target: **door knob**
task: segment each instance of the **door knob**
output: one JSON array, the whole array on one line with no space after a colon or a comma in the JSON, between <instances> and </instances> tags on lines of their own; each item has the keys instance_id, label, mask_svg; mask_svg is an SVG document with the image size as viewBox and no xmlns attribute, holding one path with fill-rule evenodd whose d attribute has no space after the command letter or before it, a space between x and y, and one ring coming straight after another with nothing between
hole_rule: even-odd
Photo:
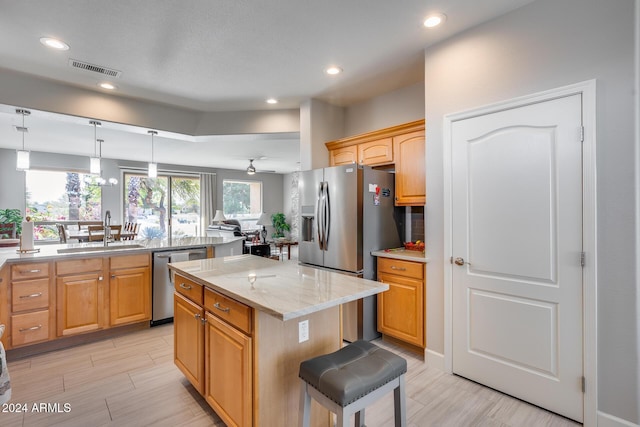
<instances>
[{"instance_id":1,"label":"door knob","mask_svg":"<svg viewBox=\"0 0 640 427\"><path fill-rule=\"evenodd\" d=\"M462 257L458 257L454 259L454 263L457 265L461 266L465 264L465 262L463 258Z\"/></svg>"}]
</instances>

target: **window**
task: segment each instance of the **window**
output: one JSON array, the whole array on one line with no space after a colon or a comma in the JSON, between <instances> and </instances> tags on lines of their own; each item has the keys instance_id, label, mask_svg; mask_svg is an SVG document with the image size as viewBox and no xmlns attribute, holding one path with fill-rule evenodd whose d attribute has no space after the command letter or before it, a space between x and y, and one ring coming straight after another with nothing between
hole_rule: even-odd
<instances>
[{"instance_id":1,"label":"window","mask_svg":"<svg viewBox=\"0 0 640 427\"><path fill-rule=\"evenodd\" d=\"M84 220L101 220L101 187L96 184L96 176L72 171L58 171L36 170L26 170L26 213L35 223L34 239L43 241L59 239L55 223L62 222Z\"/></svg>"},{"instance_id":2,"label":"window","mask_svg":"<svg viewBox=\"0 0 640 427\"><path fill-rule=\"evenodd\" d=\"M244 230L257 228L256 224L262 212L262 182L256 181L247 181L223 180L223 212L226 218L240 220L243 231Z\"/></svg>"},{"instance_id":3,"label":"window","mask_svg":"<svg viewBox=\"0 0 640 427\"><path fill-rule=\"evenodd\" d=\"M124 173L124 210L123 214L124 222L140 223L139 235L144 238L163 238L169 235L173 237L192 237L200 235L200 179L194 177L162 175L155 178L148 178L145 174L133 173Z\"/></svg>"}]
</instances>

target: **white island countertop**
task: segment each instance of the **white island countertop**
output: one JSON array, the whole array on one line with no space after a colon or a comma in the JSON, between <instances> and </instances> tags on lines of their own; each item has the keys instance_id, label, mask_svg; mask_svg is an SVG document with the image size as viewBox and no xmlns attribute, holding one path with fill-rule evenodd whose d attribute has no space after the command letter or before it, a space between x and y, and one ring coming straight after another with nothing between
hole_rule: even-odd
<instances>
[{"instance_id":1,"label":"white island countertop","mask_svg":"<svg viewBox=\"0 0 640 427\"><path fill-rule=\"evenodd\" d=\"M299 265L292 262L282 262L252 255L237 256L180 262L168 264L171 270L226 296L284 321L289 320L388 290L388 285L383 283Z\"/></svg>"}]
</instances>

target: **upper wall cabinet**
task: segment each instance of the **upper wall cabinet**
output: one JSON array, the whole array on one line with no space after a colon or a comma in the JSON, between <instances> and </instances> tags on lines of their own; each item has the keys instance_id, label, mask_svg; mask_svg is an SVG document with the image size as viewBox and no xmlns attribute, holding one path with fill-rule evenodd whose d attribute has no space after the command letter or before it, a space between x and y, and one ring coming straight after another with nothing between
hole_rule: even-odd
<instances>
[{"instance_id":1,"label":"upper wall cabinet","mask_svg":"<svg viewBox=\"0 0 640 427\"><path fill-rule=\"evenodd\" d=\"M396 174L395 183L396 196L395 205L400 206L411 206L424 205L426 201L425 168L425 121L421 120L325 143L329 151L330 166L355 163L372 166L379 166L394 165Z\"/></svg>"}]
</instances>

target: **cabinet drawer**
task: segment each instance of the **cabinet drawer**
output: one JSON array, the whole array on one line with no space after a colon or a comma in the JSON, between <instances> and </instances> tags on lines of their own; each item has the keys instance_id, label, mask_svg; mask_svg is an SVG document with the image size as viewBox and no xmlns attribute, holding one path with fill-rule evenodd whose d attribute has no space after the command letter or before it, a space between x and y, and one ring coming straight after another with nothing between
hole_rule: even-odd
<instances>
[{"instance_id":1,"label":"cabinet drawer","mask_svg":"<svg viewBox=\"0 0 640 427\"><path fill-rule=\"evenodd\" d=\"M45 262L42 263L15 264L11 266L11 277L13 280L28 279L47 277L49 276L49 264Z\"/></svg>"},{"instance_id":2,"label":"cabinet drawer","mask_svg":"<svg viewBox=\"0 0 640 427\"><path fill-rule=\"evenodd\" d=\"M175 288L177 292L183 295L191 300L197 304L202 305L203 303L203 286L197 283L178 274L175 274L174 279Z\"/></svg>"},{"instance_id":3,"label":"cabinet drawer","mask_svg":"<svg viewBox=\"0 0 640 427\"><path fill-rule=\"evenodd\" d=\"M204 305L205 309L217 317L223 320L244 332L250 335L252 327L251 316L252 312L250 307L222 295L209 289L205 289L205 300Z\"/></svg>"},{"instance_id":4,"label":"cabinet drawer","mask_svg":"<svg viewBox=\"0 0 640 427\"><path fill-rule=\"evenodd\" d=\"M424 263L399 260L388 258L378 257L378 272L380 272L414 278L419 279L423 279L424 275Z\"/></svg>"},{"instance_id":5,"label":"cabinet drawer","mask_svg":"<svg viewBox=\"0 0 640 427\"><path fill-rule=\"evenodd\" d=\"M12 285L12 311L15 312L43 308L48 308L49 304L49 278L41 279L14 282Z\"/></svg>"},{"instance_id":6,"label":"cabinet drawer","mask_svg":"<svg viewBox=\"0 0 640 427\"><path fill-rule=\"evenodd\" d=\"M114 256L110 258L110 269L117 269L137 267L145 267L149 266L150 262L149 254L135 254L137 255Z\"/></svg>"},{"instance_id":7,"label":"cabinet drawer","mask_svg":"<svg viewBox=\"0 0 640 427\"><path fill-rule=\"evenodd\" d=\"M62 261L56 261L56 269L57 275L75 274L99 271L103 270L103 258L88 258L84 259L73 259Z\"/></svg>"},{"instance_id":8,"label":"cabinet drawer","mask_svg":"<svg viewBox=\"0 0 640 427\"><path fill-rule=\"evenodd\" d=\"M16 346L47 340L49 335L49 310L40 311L31 313L21 314L11 316L12 345Z\"/></svg>"}]
</instances>

